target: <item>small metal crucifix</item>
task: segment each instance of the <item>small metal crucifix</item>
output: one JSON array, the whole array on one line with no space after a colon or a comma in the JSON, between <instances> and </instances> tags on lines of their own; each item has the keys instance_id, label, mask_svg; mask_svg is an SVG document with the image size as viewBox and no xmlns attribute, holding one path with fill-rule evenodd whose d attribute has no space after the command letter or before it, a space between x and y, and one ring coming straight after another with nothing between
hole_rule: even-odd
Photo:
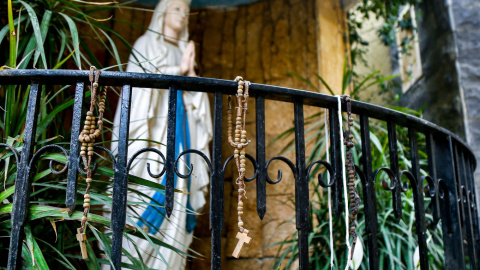
<instances>
[{"instance_id":1,"label":"small metal crucifix","mask_svg":"<svg viewBox=\"0 0 480 270\"><path fill-rule=\"evenodd\" d=\"M238 238L239 240L232 255L234 257L238 259L243 248L244 244L249 244L252 238L247 235L249 234L245 233L238 232L236 236L237 240Z\"/></svg>"},{"instance_id":2,"label":"small metal crucifix","mask_svg":"<svg viewBox=\"0 0 480 270\"><path fill-rule=\"evenodd\" d=\"M76 236L81 248L81 252L82 256L83 259L87 259L88 257L86 245L86 241L87 237L85 233L84 232L83 233L81 228L78 228L77 230L77 234Z\"/></svg>"}]
</instances>

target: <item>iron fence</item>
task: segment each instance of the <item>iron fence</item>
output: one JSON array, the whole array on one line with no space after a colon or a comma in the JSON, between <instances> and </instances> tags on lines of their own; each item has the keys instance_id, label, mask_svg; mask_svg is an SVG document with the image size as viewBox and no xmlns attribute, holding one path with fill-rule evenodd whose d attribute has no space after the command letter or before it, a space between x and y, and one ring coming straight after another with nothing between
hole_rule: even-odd
<instances>
[{"instance_id":1,"label":"iron fence","mask_svg":"<svg viewBox=\"0 0 480 270\"><path fill-rule=\"evenodd\" d=\"M443 238L446 269L479 269L480 240L473 173L477 164L472 151L458 136L428 121L385 108L357 101L351 101L351 110L360 118L361 147L362 157L355 171L361 179L369 259L369 269L379 269L377 234L379 230L377 216L375 186L378 174L383 170L390 178L390 184L383 187L392 192L394 213L397 218L402 215L401 193L407 188L401 183L402 176L409 180L413 193L416 230L420 253L420 269L428 269L424 195L431 197L431 209L435 225L442 219ZM222 141L223 96L236 94L237 83L233 81L179 76L117 72L103 72L100 81L102 86L122 86L121 114L117 159L110 153L114 166L112 221L112 262L116 269L120 269L121 261L122 234L126 222L128 161L127 154L132 87L169 89L168 132L167 147L163 172L166 176L166 211L169 216L173 210L174 174L180 175L175 168L177 160L187 153L199 154L208 164L210 171L210 220L212 240L212 250L211 257L212 269L221 269L221 234L224 224L224 171ZM304 105L326 108L329 112L330 150L332 160L329 165L331 174L334 216L339 217L342 211L342 168L337 98L323 94L266 85L250 84L250 96L255 99L256 119L256 158L250 157L255 169L254 175L248 181L256 180L257 204L257 214L262 220L267 210L266 197L266 184L277 184L281 179L272 180L266 172L272 160L281 160L288 164L295 178L295 193L296 227L298 231L300 269L309 269L308 235L310 210L309 205L309 169L305 156ZM85 87L89 76L88 71L44 70L6 70L0 72L0 85L22 84L31 86L25 125L24 144L20 154L6 144L0 144L15 153L18 166L12 213L12 227L8 260L8 269L18 269L21 264L20 259L23 230L26 220L34 165L40 155L52 147L61 149L68 159L68 174L66 200L67 207L73 210L76 204L79 146L78 139L81 129L81 119ZM213 148L211 161L198 150L190 149L175 157L176 89L214 93L213 118ZM46 146L34 152L35 137L41 85L76 85L72 130L69 152L57 145ZM284 157L275 157L266 161L265 128L265 99L294 103L295 145L295 163ZM371 118L387 122L390 160L390 168L372 168L372 162L369 124ZM408 128L411 163L411 171L400 171L397 151L396 126ZM429 176L421 176L417 146L417 133L423 133L426 137ZM341 100L342 110L346 109L345 102Z\"/></svg>"}]
</instances>

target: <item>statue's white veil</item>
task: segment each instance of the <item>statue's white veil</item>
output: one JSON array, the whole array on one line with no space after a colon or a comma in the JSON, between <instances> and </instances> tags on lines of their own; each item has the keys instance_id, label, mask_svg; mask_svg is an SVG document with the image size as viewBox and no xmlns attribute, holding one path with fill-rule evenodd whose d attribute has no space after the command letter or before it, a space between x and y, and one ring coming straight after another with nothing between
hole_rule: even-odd
<instances>
[{"instance_id":1,"label":"statue's white veil","mask_svg":"<svg viewBox=\"0 0 480 270\"><path fill-rule=\"evenodd\" d=\"M163 28L166 11L170 3L176 0L161 0L157 5L154 11L148 30L134 44L127 68L127 72L138 72L159 73L158 68L161 64L168 53L165 44L163 32ZM181 52L183 52L188 42L188 19L185 26L185 27L179 36L178 45ZM189 7L191 1L185 0L179 0L185 2Z\"/></svg>"}]
</instances>

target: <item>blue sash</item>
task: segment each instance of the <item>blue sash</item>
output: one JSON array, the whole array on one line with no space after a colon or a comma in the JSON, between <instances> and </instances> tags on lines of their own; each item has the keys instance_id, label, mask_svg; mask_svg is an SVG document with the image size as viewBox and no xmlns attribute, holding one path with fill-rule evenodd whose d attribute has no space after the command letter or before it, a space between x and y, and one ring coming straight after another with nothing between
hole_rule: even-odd
<instances>
[{"instance_id":1,"label":"blue sash","mask_svg":"<svg viewBox=\"0 0 480 270\"><path fill-rule=\"evenodd\" d=\"M166 216L166 212L164 207L165 203L165 194L164 190L157 190L154 195L150 203L158 206L149 205L141 216L141 218L137 223L140 227L147 226L149 233L153 234L157 233ZM183 91L177 91L177 107L175 139L175 156L177 157L180 153L181 145L184 151L190 149L190 138L187 115L183 100ZM193 209L190 203L190 195L188 195L186 209L187 214L186 225L186 230L189 234L192 232L196 224L196 218L193 213ZM190 167L190 158L187 153L185 160L179 162L180 166L185 166L185 164ZM190 192L190 186L191 180L190 176L187 181L188 192ZM174 187L176 187L177 179L176 173L174 176ZM163 175L161 184L165 185L166 180Z\"/></svg>"}]
</instances>

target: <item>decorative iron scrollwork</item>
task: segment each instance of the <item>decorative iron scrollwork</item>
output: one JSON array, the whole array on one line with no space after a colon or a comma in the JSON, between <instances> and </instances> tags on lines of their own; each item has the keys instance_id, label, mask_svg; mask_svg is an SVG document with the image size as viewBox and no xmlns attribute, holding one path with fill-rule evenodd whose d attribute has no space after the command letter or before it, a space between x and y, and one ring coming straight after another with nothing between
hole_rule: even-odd
<instances>
[{"instance_id":1,"label":"decorative iron scrollwork","mask_svg":"<svg viewBox=\"0 0 480 270\"><path fill-rule=\"evenodd\" d=\"M174 170L178 177L183 178L188 178L192 175L194 167L192 163L186 175L180 173L177 168L178 163L182 156L183 156L190 153L199 155L207 164L210 173L214 172L213 171L212 165L208 157L202 152L198 150L194 149L188 149L190 150L186 150L179 154L174 164Z\"/></svg>"},{"instance_id":2,"label":"decorative iron scrollwork","mask_svg":"<svg viewBox=\"0 0 480 270\"><path fill-rule=\"evenodd\" d=\"M382 186L385 190L390 191L394 191L396 187L396 179L395 175L391 169L387 167L383 167L374 171L373 176L374 182L376 181L377 177L381 171L385 172L388 176L390 180L390 184L389 186L386 180L382 180Z\"/></svg>"},{"instance_id":3,"label":"decorative iron scrollwork","mask_svg":"<svg viewBox=\"0 0 480 270\"><path fill-rule=\"evenodd\" d=\"M16 160L16 163L19 164L20 160L20 156L18 152L15 148L7 144L1 143L0 142L0 147L2 147L2 146L7 148L11 151L12 151L13 154ZM3 158L2 161L4 162Z\"/></svg>"},{"instance_id":4,"label":"decorative iron scrollwork","mask_svg":"<svg viewBox=\"0 0 480 270\"><path fill-rule=\"evenodd\" d=\"M277 179L278 180L274 181L269 177L268 172L268 168L271 162L275 160L279 160L285 162L291 169L294 175L294 178L297 179L297 170L295 166L288 158L281 156L276 156L268 160L265 166L265 170L267 170L266 179L266 181L270 184L275 184L279 183L282 179L283 173L282 175L282 170L278 169Z\"/></svg>"},{"instance_id":5,"label":"decorative iron scrollwork","mask_svg":"<svg viewBox=\"0 0 480 270\"><path fill-rule=\"evenodd\" d=\"M166 161L166 159L162 152L156 148L148 147L149 148L144 148L137 151L129 160L126 167L127 173L130 169L132 164L136 157L143 153L148 152L152 152L158 154L162 159L164 165ZM149 175L153 178L159 178L164 174L166 170L164 166L161 172L157 174L153 174L151 171L150 167L150 163L147 162L147 171Z\"/></svg>"},{"instance_id":6,"label":"decorative iron scrollwork","mask_svg":"<svg viewBox=\"0 0 480 270\"><path fill-rule=\"evenodd\" d=\"M310 176L311 171L314 165L319 164L323 165L327 170L330 176L330 181L327 185L323 180L323 173L319 173L317 176L319 185L323 187L324 188L328 188L333 186L335 182L334 172L333 168L330 163L327 162L323 160L319 160L312 162L307 168L307 178L311 177Z\"/></svg>"},{"instance_id":7,"label":"decorative iron scrollwork","mask_svg":"<svg viewBox=\"0 0 480 270\"><path fill-rule=\"evenodd\" d=\"M35 153L31 159L29 164L29 168L33 168L31 167L38 161L39 157L49 149L52 148L61 150L66 158L66 163L63 163L56 161L60 164L64 165L62 169L58 171L54 169L53 164L55 160L51 159L49 163L49 167L51 172L56 175L61 174L67 170L69 162L68 161L68 154L66 150L62 147L58 145L48 145L41 148Z\"/></svg>"}]
</instances>

